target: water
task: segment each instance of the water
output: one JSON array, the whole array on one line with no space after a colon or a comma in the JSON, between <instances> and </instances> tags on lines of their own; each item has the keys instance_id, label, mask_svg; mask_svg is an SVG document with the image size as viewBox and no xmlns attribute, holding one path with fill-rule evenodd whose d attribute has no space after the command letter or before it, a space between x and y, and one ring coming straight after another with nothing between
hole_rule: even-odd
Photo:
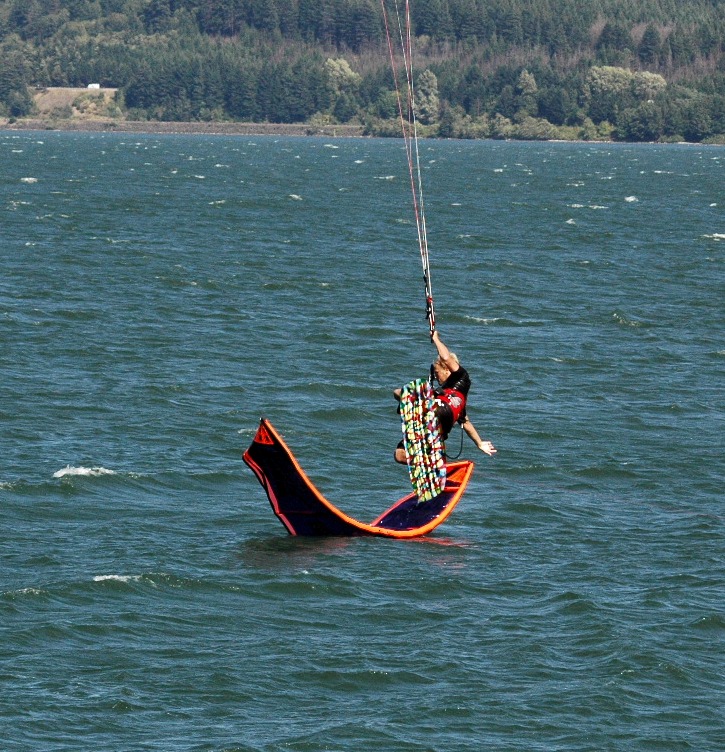
<instances>
[{"instance_id":1,"label":"water","mask_svg":"<svg viewBox=\"0 0 725 752\"><path fill-rule=\"evenodd\" d=\"M463 455L477 460L473 481L452 517L429 538L415 541L289 538L241 458L262 414L273 420L321 490L349 514L368 522L408 489L405 470L390 461L399 432L391 390L426 371L434 354L426 335L422 282L400 141L0 133L0 343L2 356L0 505L0 736L3 750L408 750L455 752L462 750L721 750L725 748L723 665L725 580L723 502L725 151L708 147L424 142L421 151L439 331L472 373L471 419L500 452L488 459L466 439Z\"/></svg>"}]
</instances>

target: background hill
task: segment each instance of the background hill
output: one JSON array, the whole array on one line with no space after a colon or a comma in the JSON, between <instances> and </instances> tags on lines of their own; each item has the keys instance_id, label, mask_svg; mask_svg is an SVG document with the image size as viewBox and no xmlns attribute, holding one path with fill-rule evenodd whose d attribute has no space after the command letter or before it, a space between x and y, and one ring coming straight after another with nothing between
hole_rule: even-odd
<instances>
[{"instance_id":1,"label":"background hill","mask_svg":"<svg viewBox=\"0 0 725 752\"><path fill-rule=\"evenodd\" d=\"M92 82L118 91L115 102L87 104L94 116L169 121L237 121L281 123L360 123L370 133L398 133L392 77L388 62L380 0L0 0L0 116L19 118L34 114L33 88L83 87ZM420 120L429 135L461 137L552 138L617 138L625 140L725 141L725 2L712 0L412 0ZM84 114L76 107L56 111L56 116Z\"/></svg>"}]
</instances>

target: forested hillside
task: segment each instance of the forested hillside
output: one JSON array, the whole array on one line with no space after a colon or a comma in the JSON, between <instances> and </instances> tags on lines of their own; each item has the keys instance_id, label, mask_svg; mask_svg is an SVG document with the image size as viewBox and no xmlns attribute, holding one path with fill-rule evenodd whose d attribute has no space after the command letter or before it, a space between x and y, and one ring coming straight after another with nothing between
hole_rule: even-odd
<instances>
[{"instance_id":1,"label":"forested hillside","mask_svg":"<svg viewBox=\"0 0 725 752\"><path fill-rule=\"evenodd\" d=\"M33 114L32 90L39 87L84 86L91 82L120 89L113 114L135 119L182 120L231 120L265 122L363 123L369 133L398 134L393 78L388 59L380 0L0 0L0 116L17 118ZM425 134L449 137L538 138L725 141L725 1L714 0L411 0L419 115Z\"/></svg>"}]
</instances>

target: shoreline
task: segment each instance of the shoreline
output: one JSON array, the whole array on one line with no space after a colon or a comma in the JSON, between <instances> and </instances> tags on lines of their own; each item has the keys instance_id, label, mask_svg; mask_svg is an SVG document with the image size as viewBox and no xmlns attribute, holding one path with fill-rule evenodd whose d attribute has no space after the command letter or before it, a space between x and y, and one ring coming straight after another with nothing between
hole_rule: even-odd
<instances>
[{"instance_id":1,"label":"shoreline","mask_svg":"<svg viewBox=\"0 0 725 752\"><path fill-rule=\"evenodd\" d=\"M12 122L7 118L0 118L0 132L25 131L107 133L121 133L155 135L188 135L284 137L365 138L372 137L365 134L363 125L315 125L307 123L289 124L238 122L165 121L136 121L105 118L36 118L20 118ZM656 145L662 142L619 142L610 140L548 139L540 142L559 143L592 143L615 144L646 143ZM693 146L724 147L722 143L696 143L677 141L678 145Z\"/></svg>"},{"instance_id":2,"label":"shoreline","mask_svg":"<svg viewBox=\"0 0 725 752\"><path fill-rule=\"evenodd\" d=\"M327 125L258 123L236 122L197 122L135 121L108 119L59 119L23 118L11 122L7 119L0 120L0 131L45 131L158 134L271 136L321 136L334 138L363 136L363 125Z\"/></svg>"}]
</instances>

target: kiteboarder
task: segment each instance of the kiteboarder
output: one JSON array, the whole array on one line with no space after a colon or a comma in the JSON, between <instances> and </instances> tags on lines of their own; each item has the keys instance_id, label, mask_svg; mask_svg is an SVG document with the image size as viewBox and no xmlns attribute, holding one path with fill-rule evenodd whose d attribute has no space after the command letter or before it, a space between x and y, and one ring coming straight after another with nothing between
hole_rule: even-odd
<instances>
[{"instance_id":1,"label":"kiteboarder","mask_svg":"<svg viewBox=\"0 0 725 752\"><path fill-rule=\"evenodd\" d=\"M497 451L492 442L482 439L466 413L466 400L471 384L470 377L466 369L461 366L456 355L450 351L440 338L436 329L430 337L436 348L439 356L432 365L432 371L439 386L435 391L435 409L441 431L441 438L445 442L453 427L454 423L458 422L469 437L480 450L491 457ZM404 442L400 441L393 455L397 463L407 464ZM395 389L393 395L400 402L401 389Z\"/></svg>"}]
</instances>

